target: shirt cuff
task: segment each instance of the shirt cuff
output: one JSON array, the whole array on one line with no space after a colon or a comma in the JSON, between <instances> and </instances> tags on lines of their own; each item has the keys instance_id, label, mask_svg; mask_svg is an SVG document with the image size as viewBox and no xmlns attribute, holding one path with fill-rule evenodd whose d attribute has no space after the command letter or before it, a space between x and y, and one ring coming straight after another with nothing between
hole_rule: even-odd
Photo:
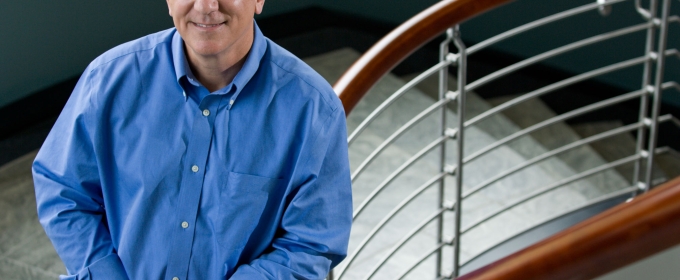
<instances>
[{"instance_id":1,"label":"shirt cuff","mask_svg":"<svg viewBox=\"0 0 680 280\"><path fill-rule=\"evenodd\" d=\"M67 276L61 275L59 280L96 280L100 279L123 280L128 280L127 275L120 259L116 254L110 254L98 260L89 266L80 271L77 275L73 275Z\"/></svg>"}]
</instances>

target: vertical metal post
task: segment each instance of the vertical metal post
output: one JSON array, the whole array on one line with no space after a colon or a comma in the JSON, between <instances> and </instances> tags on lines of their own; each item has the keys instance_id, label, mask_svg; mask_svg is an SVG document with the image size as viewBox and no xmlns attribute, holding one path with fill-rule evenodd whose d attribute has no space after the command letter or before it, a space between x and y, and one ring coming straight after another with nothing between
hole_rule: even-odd
<instances>
[{"instance_id":1,"label":"vertical metal post","mask_svg":"<svg viewBox=\"0 0 680 280\"><path fill-rule=\"evenodd\" d=\"M448 67L444 67L439 72L439 99L441 100L447 98L446 95L448 91ZM440 61L444 61L448 59L449 49L453 34L453 29L449 28L446 33L447 37L440 45ZM442 178L439 182L438 206L440 210L446 206L444 206L445 196L445 178ZM437 239L438 244L443 243L444 233L444 219L443 214L439 216L437 223L438 228ZM446 141L441 144L440 151L440 171L445 173L446 161ZM442 247L436 252L436 275L438 279L442 276ZM447 124L446 120L447 118L446 111L448 106L443 106L441 113L441 124L440 128L442 137L446 134Z\"/></svg>"},{"instance_id":2,"label":"vertical metal post","mask_svg":"<svg viewBox=\"0 0 680 280\"><path fill-rule=\"evenodd\" d=\"M644 192L648 191L651 187L654 153L656 145L658 130L658 119L661 102L662 92L663 91L662 87L665 63L665 52L667 43L668 23L668 19L670 11L670 0L664 0L663 3L659 34L659 38L658 49L656 57L656 69L652 110L650 118L651 123L650 128L650 134L649 138L647 162L645 176L645 187Z\"/></svg>"},{"instance_id":3,"label":"vertical metal post","mask_svg":"<svg viewBox=\"0 0 680 280\"><path fill-rule=\"evenodd\" d=\"M466 95L465 89L467 74L467 60L466 47L461 38L460 34L459 25L454 26L453 39L455 45L458 49L458 75L457 86L458 94L458 115L457 146L456 179L455 219L455 235L453 241L454 253L453 276L456 279L459 275L460 260L461 226L462 193L463 175L464 141L465 103Z\"/></svg>"},{"instance_id":4,"label":"vertical metal post","mask_svg":"<svg viewBox=\"0 0 680 280\"><path fill-rule=\"evenodd\" d=\"M639 122L643 122L647 118L648 112L649 93L653 92L648 91L650 85L653 61L650 59L645 62L644 66L642 84L642 90L646 93L640 97L640 101ZM653 53L655 37L656 27L653 23L657 12L657 0L650 0L650 9L649 11L652 16L647 20L651 23L647 31L645 53L648 57ZM644 158L641 158L635 162L632 182L638 185L639 191L634 194L635 195L642 192L646 187L640 179L641 175L642 165ZM645 148L646 126L641 126L637 132L636 154L641 154Z\"/></svg>"}]
</instances>

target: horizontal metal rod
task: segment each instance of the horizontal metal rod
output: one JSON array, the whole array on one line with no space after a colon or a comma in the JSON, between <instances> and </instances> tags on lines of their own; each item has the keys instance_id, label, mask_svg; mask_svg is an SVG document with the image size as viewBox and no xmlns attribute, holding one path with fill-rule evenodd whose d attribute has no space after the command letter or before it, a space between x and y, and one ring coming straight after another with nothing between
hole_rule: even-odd
<instances>
[{"instance_id":1,"label":"horizontal metal rod","mask_svg":"<svg viewBox=\"0 0 680 280\"><path fill-rule=\"evenodd\" d=\"M679 60L680 58L680 52L676 49L668 49L670 50L666 50L664 54L667 56L676 56Z\"/></svg>"},{"instance_id":2,"label":"horizontal metal rod","mask_svg":"<svg viewBox=\"0 0 680 280\"><path fill-rule=\"evenodd\" d=\"M679 83L673 81L669 81L662 84L662 89L674 88L675 89L678 91L680 91L680 84L677 84Z\"/></svg>"},{"instance_id":3,"label":"horizontal metal rod","mask_svg":"<svg viewBox=\"0 0 680 280\"><path fill-rule=\"evenodd\" d=\"M546 187L533 192L511 203L507 206L493 213L474 223L461 233L465 233L483 223L503 213L507 210L538 196L568 184L592 175L605 170L613 168L638 160L641 156L636 154L597 167L564 179Z\"/></svg>"},{"instance_id":4,"label":"horizontal metal rod","mask_svg":"<svg viewBox=\"0 0 680 280\"><path fill-rule=\"evenodd\" d=\"M672 121L677 127L680 127L680 120L674 117L673 116Z\"/></svg>"},{"instance_id":5,"label":"horizontal metal rod","mask_svg":"<svg viewBox=\"0 0 680 280\"><path fill-rule=\"evenodd\" d=\"M431 114L445 105L453 99L441 99L436 102L410 120L391 135L365 159L352 175L351 178L352 182L363 172L368 165L393 142L400 136L404 133L409 129L421 121Z\"/></svg>"},{"instance_id":6,"label":"horizontal metal rod","mask_svg":"<svg viewBox=\"0 0 680 280\"><path fill-rule=\"evenodd\" d=\"M666 114L658 117L658 121L659 123L663 123L669 121L670 121L680 127L680 120L677 119L677 118L670 114Z\"/></svg>"},{"instance_id":7,"label":"horizontal metal rod","mask_svg":"<svg viewBox=\"0 0 680 280\"><path fill-rule=\"evenodd\" d=\"M405 170L429 152L440 145L450 138L446 136L442 136L437 139L429 144L414 155L405 162L385 179L382 183L375 188L373 190L362 202L353 213L353 220L357 218L357 217L374 198L388 185L398 176Z\"/></svg>"},{"instance_id":8,"label":"horizontal metal rod","mask_svg":"<svg viewBox=\"0 0 680 280\"><path fill-rule=\"evenodd\" d=\"M346 267L349 267L354 261L357 255L361 253L365 247L373 238L385 225L411 202L426 190L448 174L444 172L430 179L419 187L408 196L404 199L387 214L371 231L361 242L357 247L352 254L345 259Z\"/></svg>"},{"instance_id":9,"label":"horizontal metal rod","mask_svg":"<svg viewBox=\"0 0 680 280\"><path fill-rule=\"evenodd\" d=\"M465 158L464 162L466 163L479 157L511 141L535 131L576 116L578 116L593 111L625 101L634 99L646 93L642 89L608 99L585 106L557 116L551 118L516 132L497 141Z\"/></svg>"},{"instance_id":10,"label":"horizontal metal rod","mask_svg":"<svg viewBox=\"0 0 680 280\"><path fill-rule=\"evenodd\" d=\"M675 117L671 114L667 114L659 116L658 120L660 121L658 122L664 122L669 121L673 119L675 119Z\"/></svg>"},{"instance_id":11,"label":"horizontal metal rod","mask_svg":"<svg viewBox=\"0 0 680 280\"><path fill-rule=\"evenodd\" d=\"M463 265L466 265L471 262L477 259L486 253L494 249L508 241L513 239L529 231L533 230L553 221L561 218L568 215L580 210L613 198L619 196L626 194L635 192L637 189L637 187L629 187L624 189L602 196L587 203L558 214L551 217L542 222L522 231L504 239L493 246L487 249L476 255L472 258L466 261ZM541 240L536 240L537 242Z\"/></svg>"},{"instance_id":12,"label":"horizontal metal rod","mask_svg":"<svg viewBox=\"0 0 680 280\"><path fill-rule=\"evenodd\" d=\"M470 47L467 51L469 56L480 50L499 42L519 34L543 25L567 18L582 13L597 9L601 5L597 3L591 3L555 14L520 26L494 36ZM607 1L607 4L613 4L627 1L625 0L614 0L610 1Z\"/></svg>"},{"instance_id":13,"label":"horizontal metal rod","mask_svg":"<svg viewBox=\"0 0 680 280\"><path fill-rule=\"evenodd\" d=\"M668 153L673 155L676 156L680 156L680 152L668 146L664 146L664 147L657 148L655 151L657 155L660 154L664 154Z\"/></svg>"},{"instance_id":14,"label":"horizontal metal rod","mask_svg":"<svg viewBox=\"0 0 680 280\"><path fill-rule=\"evenodd\" d=\"M677 154L678 152L672 148L668 146L664 146L655 149L655 155L670 153L673 154Z\"/></svg>"},{"instance_id":15,"label":"horizontal metal rod","mask_svg":"<svg viewBox=\"0 0 680 280\"><path fill-rule=\"evenodd\" d=\"M407 242L426 227L430 223L441 215L446 211L449 211L453 209L447 207L439 210L431 215L412 230L391 248L387 255L383 257L377 265L373 267L369 274L363 279L368 279L374 275L386 262L392 256ZM345 271L343 270L341 273Z\"/></svg>"},{"instance_id":16,"label":"horizontal metal rod","mask_svg":"<svg viewBox=\"0 0 680 280\"><path fill-rule=\"evenodd\" d=\"M490 185L504 178L528 167L536 163L551 157L571 150L578 147L582 146L604 139L627 132L633 131L645 125L641 123L635 123L614 129L591 136L574 142L559 148L543 154L503 172L485 181L474 187L467 193L463 195L464 199L476 193Z\"/></svg>"},{"instance_id":17,"label":"horizontal metal rod","mask_svg":"<svg viewBox=\"0 0 680 280\"><path fill-rule=\"evenodd\" d=\"M650 27L651 23L648 22L601 34L575 42L540 54L526 59L496 71L481 78L471 83L466 87L466 91L472 91L483 85L521 69L544 60L582 47L639 31L646 30Z\"/></svg>"},{"instance_id":18,"label":"horizontal metal rod","mask_svg":"<svg viewBox=\"0 0 680 280\"><path fill-rule=\"evenodd\" d=\"M652 58L648 56L643 56L613 64L584 73L572 77L549 85L517 97L482 113L465 122L465 127L468 127L506 109L530 99L538 97L551 92L594 77L640 64ZM675 49L665 51L664 55L669 56L674 55L680 57L680 52Z\"/></svg>"},{"instance_id":19,"label":"horizontal metal rod","mask_svg":"<svg viewBox=\"0 0 680 280\"><path fill-rule=\"evenodd\" d=\"M358 136L364 130L388 107L408 91L427 78L436 73L440 70L452 64L454 60L445 60L440 62L411 80L399 89L393 94L389 97L367 116L351 134L348 139L348 146L352 144L353 142Z\"/></svg>"},{"instance_id":20,"label":"horizontal metal rod","mask_svg":"<svg viewBox=\"0 0 680 280\"><path fill-rule=\"evenodd\" d=\"M418 258L418 261L400 275L397 279L402 279L407 275L414 269L417 267L424 261L435 253L440 249L446 245L449 245L446 243L442 242L437 245L433 248L429 250L424 254Z\"/></svg>"},{"instance_id":21,"label":"horizontal metal rod","mask_svg":"<svg viewBox=\"0 0 680 280\"><path fill-rule=\"evenodd\" d=\"M588 79L614 71L623 69L640 64L650 59L648 56L644 56L617 63L574 76L538 89L508 101L489 110L465 122L465 127L468 127L493 115L525 101L551 92Z\"/></svg>"}]
</instances>

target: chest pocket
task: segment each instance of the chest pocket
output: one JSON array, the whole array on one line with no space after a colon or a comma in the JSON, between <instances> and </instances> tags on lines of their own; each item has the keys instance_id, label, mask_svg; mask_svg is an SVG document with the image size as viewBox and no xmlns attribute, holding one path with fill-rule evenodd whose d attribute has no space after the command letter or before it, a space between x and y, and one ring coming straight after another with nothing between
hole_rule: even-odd
<instances>
[{"instance_id":1,"label":"chest pocket","mask_svg":"<svg viewBox=\"0 0 680 280\"><path fill-rule=\"evenodd\" d=\"M244 247L258 224L269 199L269 195L279 184L283 180L239 173L229 172L227 184L222 187L220 195L220 216L216 222L216 230L218 233L218 243L223 247L230 249L239 249Z\"/></svg>"}]
</instances>

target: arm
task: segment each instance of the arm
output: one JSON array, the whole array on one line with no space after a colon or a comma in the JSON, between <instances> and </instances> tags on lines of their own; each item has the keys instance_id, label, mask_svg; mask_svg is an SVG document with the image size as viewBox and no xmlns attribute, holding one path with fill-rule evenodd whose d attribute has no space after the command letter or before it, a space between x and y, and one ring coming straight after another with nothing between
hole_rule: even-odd
<instances>
[{"instance_id":1,"label":"arm","mask_svg":"<svg viewBox=\"0 0 680 280\"><path fill-rule=\"evenodd\" d=\"M33 165L33 173L39 220L64 263L70 276L63 276L62 279L127 279L124 269L113 247L111 237L105 224L105 214L97 164L93 146L94 120L91 113L92 107L89 85L90 81L88 68L79 81L70 98L39 152Z\"/></svg>"},{"instance_id":2,"label":"arm","mask_svg":"<svg viewBox=\"0 0 680 280\"><path fill-rule=\"evenodd\" d=\"M254 260L249 264L239 266L230 279L324 279L331 268L337 265L346 255L352 218L351 182L347 150L345 119L344 110L338 109L332 115L318 139L317 143L324 143L303 154L310 159L308 163L317 162L310 168L316 172L309 175L309 179L302 184L284 212L280 227L283 234L272 242L272 251Z\"/></svg>"}]
</instances>

